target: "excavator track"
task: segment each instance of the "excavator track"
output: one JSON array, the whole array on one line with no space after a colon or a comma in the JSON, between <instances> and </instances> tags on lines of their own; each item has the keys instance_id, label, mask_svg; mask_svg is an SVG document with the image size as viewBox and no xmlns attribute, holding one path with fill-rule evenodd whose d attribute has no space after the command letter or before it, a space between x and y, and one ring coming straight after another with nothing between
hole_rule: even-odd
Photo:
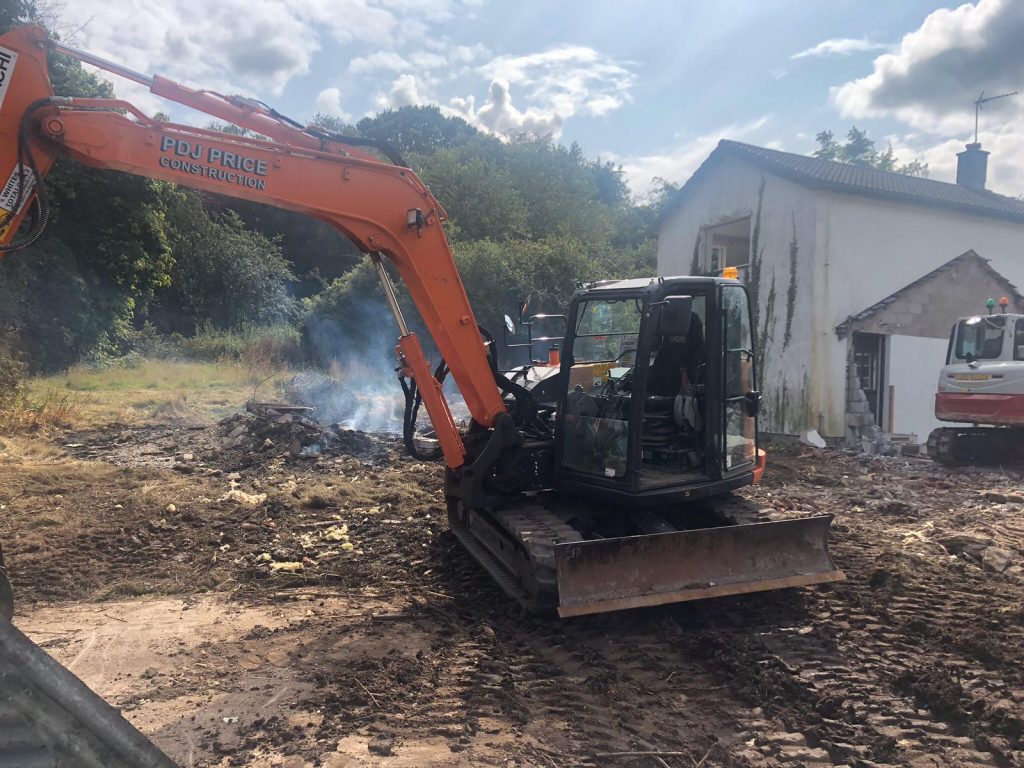
<instances>
[{"instance_id":1,"label":"excavator track","mask_svg":"<svg viewBox=\"0 0 1024 768\"><path fill-rule=\"evenodd\" d=\"M452 530L463 545L497 582L504 592L532 612L554 611L557 601L557 578L553 547L558 543L582 541L583 536L567 522L567 515L526 496L490 513L463 508L456 500L449 500L449 523Z\"/></svg>"},{"instance_id":2,"label":"excavator track","mask_svg":"<svg viewBox=\"0 0 1024 768\"><path fill-rule=\"evenodd\" d=\"M932 460L947 466L1000 466L1024 464L1024 429L991 427L940 427L930 433L927 443L927 453Z\"/></svg>"},{"instance_id":3,"label":"excavator track","mask_svg":"<svg viewBox=\"0 0 1024 768\"><path fill-rule=\"evenodd\" d=\"M843 580L844 576L833 564L826 547L831 515L787 520L729 524L729 514L721 515L723 525L680 531L651 510L634 514L645 533L602 537L574 526L581 511L579 503L560 501L555 495L540 495L519 499L496 510L470 510L454 499L449 500L449 525L459 540L509 596L534 613L556 611L563 617Z\"/></svg>"}]
</instances>

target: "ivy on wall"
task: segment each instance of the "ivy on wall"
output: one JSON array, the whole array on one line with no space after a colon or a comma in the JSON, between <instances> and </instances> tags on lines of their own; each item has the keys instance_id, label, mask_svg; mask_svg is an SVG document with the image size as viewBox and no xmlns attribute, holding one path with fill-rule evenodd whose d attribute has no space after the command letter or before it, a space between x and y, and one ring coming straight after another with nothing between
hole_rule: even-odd
<instances>
[{"instance_id":1,"label":"ivy on wall","mask_svg":"<svg viewBox=\"0 0 1024 768\"><path fill-rule=\"evenodd\" d=\"M751 235L749 277L747 282L753 323L753 328L758 329L760 318L760 286L761 270L764 253L764 248L760 241L761 235L761 222L766 181L763 175L758 190L758 201Z\"/></svg>"},{"instance_id":2,"label":"ivy on wall","mask_svg":"<svg viewBox=\"0 0 1024 768\"><path fill-rule=\"evenodd\" d=\"M792 237L789 248L789 283L787 293L787 306L783 347L784 351L789 345L791 340L792 323L795 311L795 305L797 289L797 274L799 247L797 237L795 218L795 210L792 217Z\"/></svg>"}]
</instances>

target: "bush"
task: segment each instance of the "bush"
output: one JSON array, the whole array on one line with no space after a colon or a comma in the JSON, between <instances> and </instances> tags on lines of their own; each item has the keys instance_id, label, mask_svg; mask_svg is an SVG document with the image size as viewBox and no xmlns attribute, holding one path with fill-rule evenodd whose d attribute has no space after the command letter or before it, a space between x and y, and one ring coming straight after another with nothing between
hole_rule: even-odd
<instances>
[{"instance_id":1,"label":"bush","mask_svg":"<svg viewBox=\"0 0 1024 768\"><path fill-rule=\"evenodd\" d=\"M6 412L18 399L22 393L23 389L22 379L24 371L24 365L5 347L0 347L0 411Z\"/></svg>"},{"instance_id":2,"label":"bush","mask_svg":"<svg viewBox=\"0 0 1024 768\"><path fill-rule=\"evenodd\" d=\"M288 293L288 283L295 279L276 242L256 233L246 230L240 218L230 209L212 217L205 211L196 196L177 192L169 195L170 240L175 260L167 288L159 293L149 312L154 324L163 331L187 334L205 325L219 329L244 329L247 325L270 326L295 320L297 305Z\"/></svg>"},{"instance_id":3,"label":"bush","mask_svg":"<svg viewBox=\"0 0 1024 768\"><path fill-rule=\"evenodd\" d=\"M32 431L47 427L68 427L81 409L82 399L73 393L61 393L51 389L38 401L30 399L22 378L26 367L5 347L0 345L0 432L5 433Z\"/></svg>"},{"instance_id":4,"label":"bush","mask_svg":"<svg viewBox=\"0 0 1024 768\"><path fill-rule=\"evenodd\" d=\"M179 338L177 342L177 356L214 362L233 362L252 367L279 367L303 362L301 339L299 332L293 327L285 325L251 327L230 331L220 331L207 326L191 338Z\"/></svg>"}]
</instances>

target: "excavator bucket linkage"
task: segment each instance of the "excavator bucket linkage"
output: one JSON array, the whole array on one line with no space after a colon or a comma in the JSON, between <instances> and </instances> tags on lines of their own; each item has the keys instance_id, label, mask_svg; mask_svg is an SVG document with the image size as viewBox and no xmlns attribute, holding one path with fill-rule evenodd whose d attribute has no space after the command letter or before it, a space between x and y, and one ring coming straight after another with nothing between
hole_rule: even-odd
<instances>
[{"instance_id":1,"label":"excavator bucket linkage","mask_svg":"<svg viewBox=\"0 0 1024 768\"><path fill-rule=\"evenodd\" d=\"M843 580L846 576L834 566L827 545L831 514L806 518L558 544L554 548L559 598L558 613L564 617L784 588L797 587Z\"/></svg>"}]
</instances>

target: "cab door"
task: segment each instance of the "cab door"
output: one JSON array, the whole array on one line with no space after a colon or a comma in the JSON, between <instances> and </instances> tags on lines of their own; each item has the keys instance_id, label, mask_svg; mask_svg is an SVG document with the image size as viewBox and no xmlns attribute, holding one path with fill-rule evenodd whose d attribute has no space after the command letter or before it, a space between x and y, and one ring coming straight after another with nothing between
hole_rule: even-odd
<instances>
[{"instance_id":1,"label":"cab door","mask_svg":"<svg viewBox=\"0 0 1024 768\"><path fill-rule=\"evenodd\" d=\"M722 472L726 475L743 470L748 471L754 465L757 455L757 414L760 404L749 302L745 288L740 285L722 285L721 290L723 361L722 385L723 389Z\"/></svg>"}]
</instances>

